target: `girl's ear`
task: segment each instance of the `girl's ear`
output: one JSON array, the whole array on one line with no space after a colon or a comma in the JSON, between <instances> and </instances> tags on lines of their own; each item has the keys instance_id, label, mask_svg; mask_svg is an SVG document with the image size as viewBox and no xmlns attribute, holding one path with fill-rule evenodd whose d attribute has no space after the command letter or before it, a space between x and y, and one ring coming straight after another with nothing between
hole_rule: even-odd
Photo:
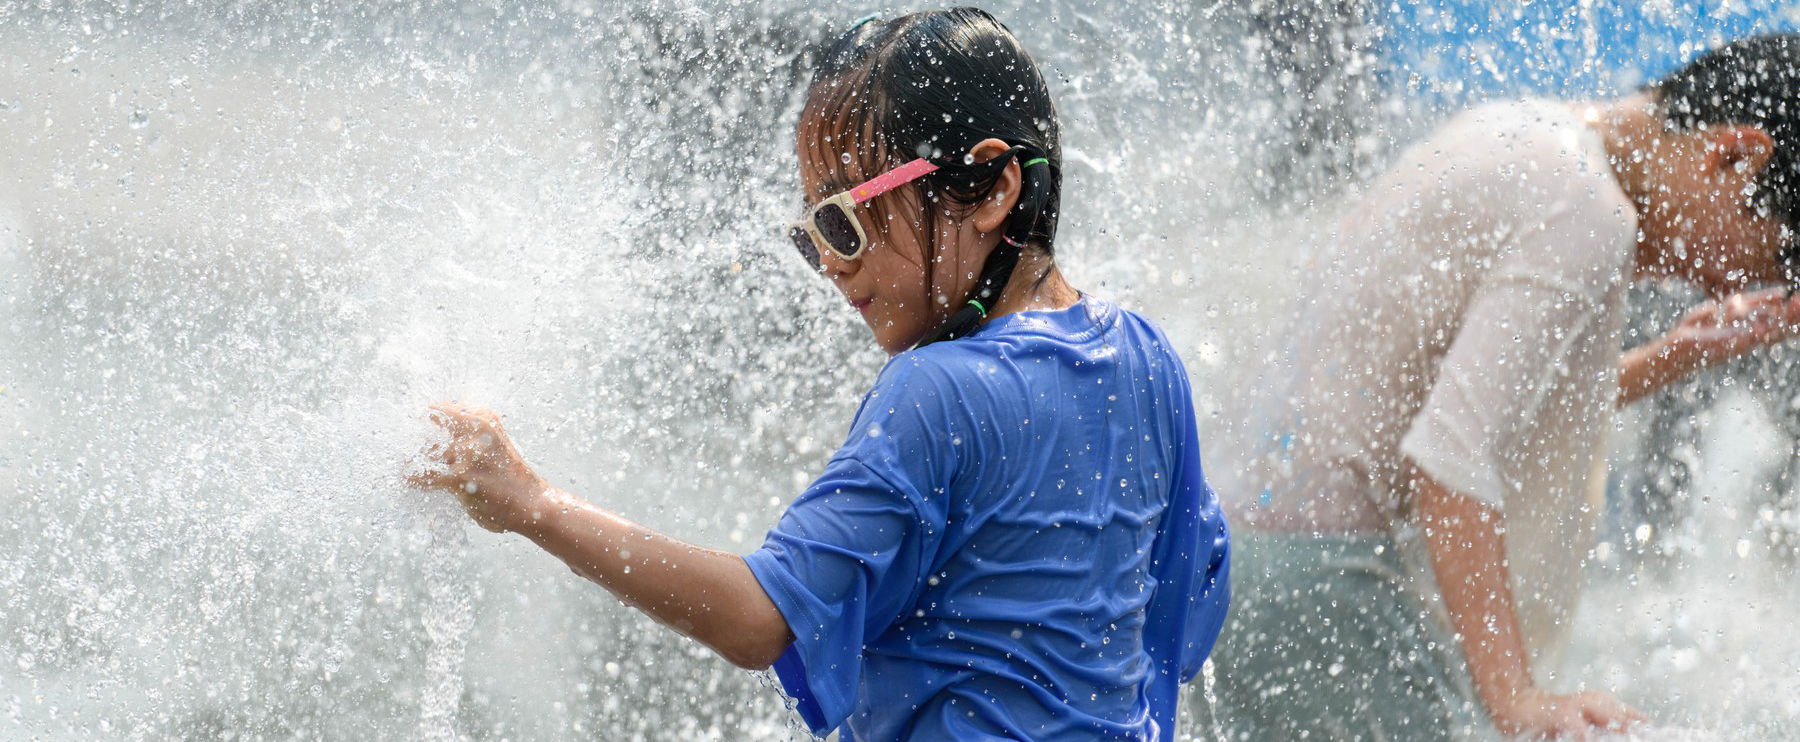
<instances>
[{"instance_id":1,"label":"girl's ear","mask_svg":"<svg viewBox=\"0 0 1800 742\"><path fill-rule=\"evenodd\" d=\"M1020 163L1016 157L1007 163L989 197L977 204L971 216L975 227L982 232L994 232L1001 228L1018 200L1021 181ZM989 138L976 144L969 152L976 162L985 162L1001 155L1011 148L1008 144L998 138Z\"/></svg>"},{"instance_id":2,"label":"girl's ear","mask_svg":"<svg viewBox=\"0 0 1800 742\"><path fill-rule=\"evenodd\" d=\"M1746 125L1716 127L1711 130L1707 150L1706 161L1709 168L1719 172L1735 172L1747 176L1754 176L1762 171L1772 157L1774 148L1772 139L1768 133L1758 127Z\"/></svg>"}]
</instances>

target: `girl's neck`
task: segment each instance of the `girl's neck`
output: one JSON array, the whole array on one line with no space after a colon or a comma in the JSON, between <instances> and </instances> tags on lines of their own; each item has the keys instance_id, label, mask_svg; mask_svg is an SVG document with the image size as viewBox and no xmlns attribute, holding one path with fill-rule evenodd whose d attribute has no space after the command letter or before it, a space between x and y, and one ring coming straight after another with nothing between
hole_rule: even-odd
<instances>
[{"instance_id":1,"label":"girl's neck","mask_svg":"<svg viewBox=\"0 0 1800 742\"><path fill-rule=\"evenodd\" d=\"M1665 173L1671 161L1684 154L1681 141L1667 127L1665 117L1654 99L1648 94L1639 94L1613 101L1576 104L1585 124L1601 136L1615 179L1623 193L1632 201L1640 225L1635 264L1640 274L1667 274L1673 264L1666 242L1648 237L1656 231L1644 228L1652 220L1658 218L1657 204L1666 197Z\"/></svg>"},{"instance_id":2,"label":"girl's neck","mask_svg":"<svg viewBox=\"0 0 1800 742\"><path fill-rule=\"evenodd\" d=\"M1640 94L1614 101L1576 104L1585 124L1601 136L1615 177L1621 189L1642 211L1653 199L1657 186L1657 165L1666 133L1661 114L1653 100L1648 95Z\"/></svg>"},{"instance_id":3,"label":"girl's neck","mask_svg":"<svg viewBox=\"0 0 1800 742\"><path fill-rule=\"evenodd\" d=\"M998 301L988 315L989 319L1017 312L1033 310L1060 309L1071 306L1080 300L1080 294L1061 274L1050 255L1036 249L1027 249L1022 255Z\"/></svg>"}]
</instances>

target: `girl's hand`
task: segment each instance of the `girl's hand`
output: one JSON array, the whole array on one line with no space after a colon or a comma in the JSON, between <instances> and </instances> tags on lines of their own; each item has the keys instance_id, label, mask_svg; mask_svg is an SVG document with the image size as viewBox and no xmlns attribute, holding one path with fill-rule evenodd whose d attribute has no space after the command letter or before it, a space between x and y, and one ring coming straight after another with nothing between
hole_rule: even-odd
<instances>
[{"instance_id":1,"label":"girl's hand","mask_svg":"<svg viewBox=\"0 0 1800 742\"><path fill-rule=\"evenodd\" d=\"M450 433L449 443L429 449L426 456L446 464L446 471L420 473L408 477L410 484L425 489L443 489L455 494L470 516L482 527L495 532L517 531L542 517L551 505L548 484L532 470L503 428L497 414L490 410L446 403L432 405L431 419Z\"/></svg>"},{"instance_id":2,"label":"girl's hand","mask_svg":"<svg viewBox=\"0 0 1800 742\"><path fill-rule=\"evenodd\" d=\"M1688 359L1694 370L1718 364L1793 335L1800 330L1800 296L1790 297L1787 288L1775 288L1732 295L1721 301L1707 301L1691 309L1665 337L1670 357Z\"/></svg>"},{"instance_id":3,"label":"girl's hand","mask_svg":"<svg viewBox=\"0 0 1800 742\"><path fill-rule=\"evenodd\" d=\"M1703 369L1732 359L1800 333L1800 296L1790 297L1785 287L1736 294L1721 301L1707 301L1689 310L1674 328L1664 336L1629 351L1621 357L1619 404L1628 404Z\"/></svg>"},{"instance_id":4,"label":"girl's hand","mask_svg":"<svg viewBox=\"0 0 1800 742\"><path fill-rule=\"evenodd\" d=\"M1505 707L1490 709L1495 725L1503 734L1528 739L1560 739L1587 740L1597 735L1622 732L1646 718L1641 713L1627 706L1609 693L1596 690L1564 695L1555 695L1532 689L1515 695Z\"/></svg>"}]
</instances>

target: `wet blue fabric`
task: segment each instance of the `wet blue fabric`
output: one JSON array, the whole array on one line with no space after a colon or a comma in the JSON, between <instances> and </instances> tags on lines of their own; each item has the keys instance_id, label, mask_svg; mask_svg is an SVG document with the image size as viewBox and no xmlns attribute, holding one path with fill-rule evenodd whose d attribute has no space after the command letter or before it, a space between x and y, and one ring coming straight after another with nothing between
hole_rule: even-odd
<instances>
[{"instance_id":1,"label":"wet blue fabric","mask_svg":"<svg viewBox=\"0 0 1800 742\"><path fill-rule=\"evenodd\" d=\"M797 637L773 667L809 728L820 736L842 725L853 740L1172 740L1179 685L1197 673L1222 625L1228 596L1226 526L1202 472L1189 379L1166 337L1145 318L1089 296L1068 309L1002 315L968 337L902 353L889 361L863 402L844 445L746 561Z\"/></svg>"}]
</instances>

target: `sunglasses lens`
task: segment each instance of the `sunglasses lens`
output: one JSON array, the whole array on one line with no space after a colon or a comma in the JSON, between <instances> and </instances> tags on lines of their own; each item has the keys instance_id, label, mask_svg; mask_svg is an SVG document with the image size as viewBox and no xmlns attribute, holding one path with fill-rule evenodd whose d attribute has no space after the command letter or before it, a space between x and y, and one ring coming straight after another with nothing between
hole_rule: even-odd
<instances>
[{"instance_id":1,"label":"sunglasses lens","mask_svg":"<svg viewBox=\"0 0 1800 742\"><path fill-rule=\"evenodd\" d=\"M831 249L841 257L847 259L858 255L862 247L861 240L853 217L837 203L829 203L818 209L814 214L815 225Z\"/></svg>"},{"instance_id":2,"label":"sunglasses lens","mask_svg":"<svg viewBox=\"0 0 1800 742\"><path fill-rule=\"evenodd\" d=\"M795 226L790 228L789 235L801 257L807 262L812 269L816 270L820 269L820 257L816 246L807 231L800 227Z\"/></svg>"}]
</instances>

